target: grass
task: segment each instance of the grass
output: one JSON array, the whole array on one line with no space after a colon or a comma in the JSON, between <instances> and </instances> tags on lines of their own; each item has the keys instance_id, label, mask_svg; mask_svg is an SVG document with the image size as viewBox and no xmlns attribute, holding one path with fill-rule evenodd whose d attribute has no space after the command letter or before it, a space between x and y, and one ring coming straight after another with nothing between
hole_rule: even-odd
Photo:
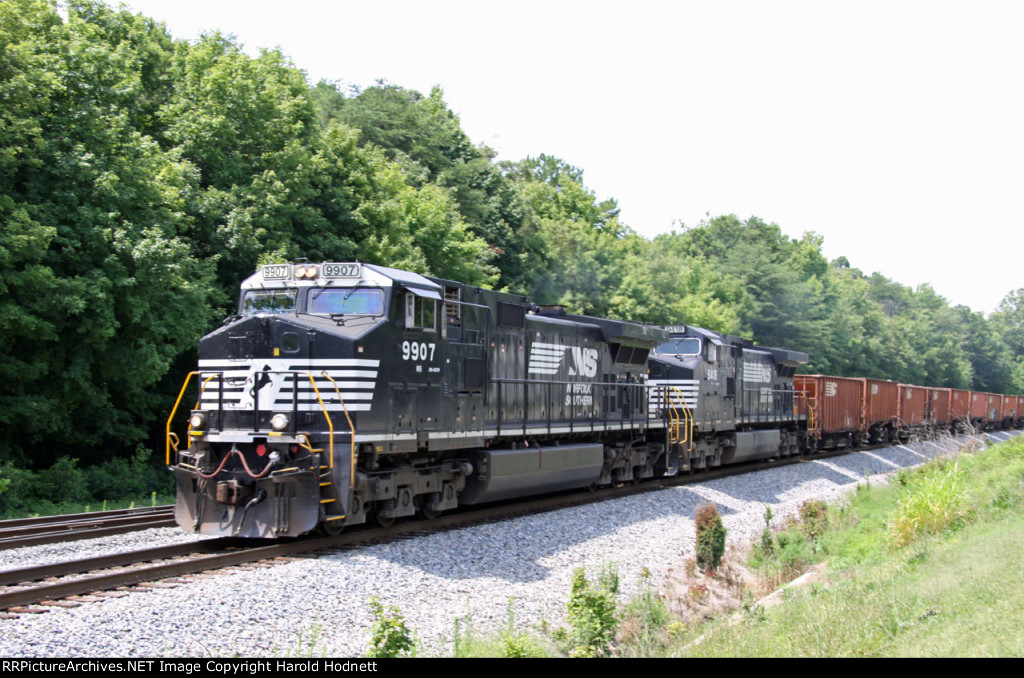
<instances>
[{"instance_id":1,"label":"grass","mask_svg":"<svg viewBox=\"0 0 1024 678\"><path fill-rule=\"evenodd\" d=\"M751 564L766 577L788 570L789 575L813 562L828 561L828 583L787 591L784 604L767 610L751 606L744 612L689 629L685 637L666 651L666 656L907 657L1024 657L1024 581L1020 576L1024 563L1024 443L1018 439L976 454L932 462L915 471L901 472L890 486L860 489L843 508L829 507L825 531L812 538L799 522L776 536L771 548L755 547Z\"/></svg>"},{"instance_id":2,"label":"grass","mask_svg":"<svg viewBox=\"0 0 1024 678\"><path fill-rule=\"evenodd\" d=\"M799 516L780 531L766 531L744 556L728 553L718 573L710 577L692 563L669 588L657 591L649 580L641 581L640 594L617 609L617 635L607 652L613 656L644 657L1024 657L1024 491L1024 436L953 460L944 458L894 475L889 483L864 484L841 505L828 506L812 501L800 507ZM814 566L824 569L825 582L785 590L782 604L766 609L753 601ZM474 637L470 652L466 643L458 656L514 656L506 642L512 629L511 614L509 628L495 637ZM565 656L570 653L558 632L530 639L531 648L547 647L548 656ZM775 527L768 509L765 524Z\"/></svg>"},{"instance_id":3,"label":"grass","mask_svg":"<svg viewBox=\"0 0 1024 678\"><path fill-rule=\"evenodd\" d=\"M1020 546L1024 532L1024 515L1012 519L969 527L952 538L925 537L910 548L894 552L878 564L838 574L829 587L813 586L790 592L784 604L774 609L744 612L737 623L721 619L698 630L672 651L673 656L895 657L1024 656L1024 637L1021 632L1024 615L1024 584L1020 577L1024 556ZM703 635L701 644L692 642Z\"/></svg>"}]
</instances>

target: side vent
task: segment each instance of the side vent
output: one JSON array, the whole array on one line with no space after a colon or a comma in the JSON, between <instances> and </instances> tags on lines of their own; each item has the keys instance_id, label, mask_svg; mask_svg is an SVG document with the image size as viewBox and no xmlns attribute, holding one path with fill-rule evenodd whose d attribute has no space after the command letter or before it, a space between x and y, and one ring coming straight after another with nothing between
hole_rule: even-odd
<instances>
[{"instance_id":1,"label":"side vent","mask_svg":"<svg viewBox=\"0 0 1024 678\"><path fill-rule=\"evenodd\" d=\"M484 382L484 363L482 359L476 358L465 358L464 363L464 380L465 390L471 392L477 392L482 391Z\"/></svg>"},{"instance_id":2,"label":"side vent","mask_svg":"<svg viewBox=\"0 0 1024 678\"><path fill-rule=\"evenodd\" d=\"M525 328L525 322L526 310L524 306L517 305L505 302L499 302L498 305L497 321L499 325L508 327L521 328Z\"/></svg>"}]
</instances>

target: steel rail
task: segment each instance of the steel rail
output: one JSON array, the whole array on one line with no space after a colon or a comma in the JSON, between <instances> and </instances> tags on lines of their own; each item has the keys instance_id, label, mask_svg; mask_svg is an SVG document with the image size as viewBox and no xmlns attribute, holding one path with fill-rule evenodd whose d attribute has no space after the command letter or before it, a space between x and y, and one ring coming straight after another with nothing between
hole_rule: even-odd
<instances>
[{"instance_id":1,"label":"steel rail","mask_svg":"<svg viewBox=\"0 0 1024 678\"><path fill-rule=\"evenodd\" d=\"M10 528L54 523L71 522L82 520L113 517L123 517L167 512L173 510L175 504L167 504L149 507L139 507L127 509L115 509L100 511L69 514L0 520L0 531L6 530Z\"/></svg>"}]
</instances>

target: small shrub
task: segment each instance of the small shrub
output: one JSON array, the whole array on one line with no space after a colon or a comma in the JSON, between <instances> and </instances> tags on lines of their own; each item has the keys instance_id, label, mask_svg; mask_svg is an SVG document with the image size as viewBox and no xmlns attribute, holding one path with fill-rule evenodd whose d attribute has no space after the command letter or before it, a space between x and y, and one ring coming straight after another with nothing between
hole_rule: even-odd
<instances>
[{"instance_id":1,"label":"small shrub","mask_svg":"<svg viewBox=\"0 0 1024 678\"><path fill-rule=\"evenodd\" d=\"M719 567L725 550L726 530L714 504L704 503L697 507L695 523L696 527L696 558L698 566L708 572L714 572Z\"/></svg>"},{"instance_id":2,"label":"small shrub","mask_svg":"<svg viewBox=\"0 0 1024 678\"><path fill-rule=\"evenodd\" d=\"M473 628L472 618L468 611L465 617L456 618L453 653L456 658L541 658L547 656L546 648L542 642L527 632L516 629L513 606L514 598L508 598L508 619L505 628L497 634L487 635L476 633ZM557 641L565 640L567 634L563 631L555 634Z\"/></svg>"},{"instance_id":3,"label":"small shrub","mask_svg":"<svg viewBox=\"0 0 1024 678\"><path fill-rule=\"evenodd\" d=\"M595 584L588 581L583 568L577 568L573 573L570 597L567 607L567 620L571 627L570 641L572 645L570 657L590 657L605 656L608 652L617 627L616 608L617 577L602 576L603 581ZM616 590L611 590L610 586L615 586ZM602 574L607 575L607 568Z\"/></svg>"},{"instance_id":4,"label":"small shrub","mask_svg":"<svg viewBox=\"0 0 1024 678\"><path fill-rule=\"evenodd\" d=\"M414 644L410 631L406 625L398 607L392 606L386 610L377 596L373 596L370 601L370 607L374 620L371 630L371 639L370 650L366 656L376 658L392 658L412 655Z\"/></svg>"},{"instance_id":5,"label":"small shrub","mask_svg":"<svg viewBox=\"0 0 1024 678\"><path fill-rule=\"evenodd\" d=\"M760 546L763 557L770 557L774 551L774 541L772 533L772 519L773 517L770 505L766 505L764 517L765 523L765 527L762 532Z\"/></svg>"},{"instance_id":6,"label":"small shrub","mask_svg":"<svg viewBox=\"0 0 1024 678\"><path fill-rule=\"evenodd\" d=\"M545 656L545 652L538 642L527 633L515 629L514 598L510 597L508 601L507 614L508 618L505 630L500 634L500 656L504 658L539 658Z\"/></svg>"},{"instance_id":7,"label":"small shrub","mask_svg":"<svg viewBox=\"0 0 1024 678\"><path fill-rule=\"evenodd\" d=\"M801 521L800 526L801 531L811 540L814 541L824 534L828 527L828 520L827 505L822 500L806 500L799 506L799 513Z\"/></svg>"}]
</instances>

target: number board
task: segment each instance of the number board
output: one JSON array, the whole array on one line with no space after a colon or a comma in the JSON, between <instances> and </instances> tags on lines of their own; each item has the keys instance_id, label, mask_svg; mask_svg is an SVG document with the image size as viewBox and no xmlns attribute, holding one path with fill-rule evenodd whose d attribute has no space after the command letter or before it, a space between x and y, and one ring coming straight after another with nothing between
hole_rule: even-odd
<instances>
[{"instance_id":1,"label":"number board","mask_svg":"<svg viewBox=\"0 0 1024 678\"><path fill-rule=\"evenodd\" d=\"M286 264L275 264L273 265L266 265L262 267L262 277L265 279L286 279L290 277L290 266Z\"/></svg>"},{"instance_id":2,"label":"number board","mask_svg":"<svg viewBox=\"0 0 1024 678\"><path fill-rule=\"evenodd\" d=\"M325 263L322 269L324 278L357 278L361 276L361 265L357 263Z\"/></svg>"}]
</instances>

